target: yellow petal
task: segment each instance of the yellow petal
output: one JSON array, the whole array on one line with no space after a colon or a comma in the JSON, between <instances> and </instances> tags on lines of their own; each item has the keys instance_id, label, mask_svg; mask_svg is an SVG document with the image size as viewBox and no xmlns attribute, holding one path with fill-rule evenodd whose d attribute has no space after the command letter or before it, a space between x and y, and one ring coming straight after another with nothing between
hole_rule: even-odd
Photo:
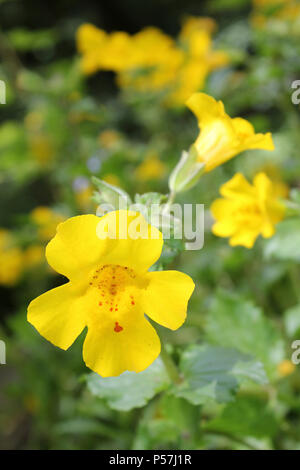
<instances>
[{"instance_id":1,"label":"yellow petal","mask_svg":"<svg viewBox=\"0 0 300 470\"><path fill-rule=\"evenodd\" d=\"M238 198L243 199L247 198L247 199L255 197L255 191L253 187L241 173L236 173L233 178L221 186L220 190L220 194L225 197L232 199Z\"/></svg>"},{"instance_id":2,"label":"yellow petal","mask_svg":"<svg viewBox=\"0 0 300 470\"><path fill-rule=\"evenodd\" d=\"M242 118L238 117L232 119L232 124L236 132L240 138L239 139L253 137L251 136L255 135L255 131L253 125L248 121Z\"/></svg>"},{"instance_id":3,"label":"yellow petal","mask_svg":"<svg viewBox=\"0 0 300 470\"><path fill-rule=\"evenodd\" d=\"M181 326L185 320L186 316L187 306L188 301L195 287L194 283L188 275L177 271L161 271L157 272L151 272L146 275L149 282L148 287L145 289L142 302L145 313L156 322L170 329L175 330Z\"/></svg>"},{"instance_id":4,"label":"yellow petal","mask_svg":"<svg viewBox=\"0 0 300 470\"><path fill-rule=\"evenodd\" d=\"M68 349L77 337L82 331L86 325L86 321L84 303L84 298L80 296L79 291L70 283L66 284L51 290L43 294L32 301L29 306L27 319L38 331L44 337L55 345L65 350Z\"/></svg>"},{"instance_id":5,"label":"yellow petal","mask_svg":"<svg viewBox=\"0 0 300 470\"><path fill-rule=\"evenodd\" d=\"M251 230L242 228L237 232L230 238L229 243L232 246L244 246L247 248L252 248L255 242L255 241L259 234L259 231L255 230Z\"/></svg>"},{"instance_id":6,"label":"yellow petal","mask_svg":"<svg viewBox=\"0 0 300 470\"><path fill-rule=\"evenodd\" d=\"M270 195L271 197L272 189L272 183L265 173L261 172L257 174L256 174L253 180L254 187L256 188L258 196L259 197L261 201L266 201L266 200Z\"/></svg>"},{"instance_id":7,"label":"yellow petal","mask_svg":"<svg viewBox=\"0 0 300 470\"><path fill-rule=\"evenodd\" d=\"M99 219L99 223L97 229L98 236L106 240L107 243L106 252L101 259L101 264L118 264L124 266L128 266L136 272L144 272L157 261L161 254L163 243L162 233L154 227L148 224L144 217L140 213L123 210L111 212Z\"/></svg>"},{"instance_id":8,"label":"yellow petal","mask_svg":"<svg viewBox=\"0 0 300 470\"><path fill-rule=\"evenodd\" d=\"M141 313L132 317L128 316L122 325L110 322L100 323L96 326L89 327L83 348L83 357L85 362L88 367L103 377L117 376L127 370L130 371L140 372L148 367L157 358L160 353L160 341L154 329Z\"/></svg>"},{"instance_id":9,"label":"yellow petal","mask_svg":"<svg viewBox=\"0 0 300 470\"><path fill-rule=\"evenodd\" d=\"M199 122L199 126L207 122L209 122L215 119L222 118L226 116L223 103L221 101L217 101L212 97L206 94L202 93L195 93L187 100L186 104L189 108L197 117Z\"/></svg>"},{"instance_id":10,"label":"yellow petal","mask_svg":"<svg viewBox=\"0 0 300 470\"><path fill-rule=\"evenodd\" d=\"M215 200L212 204L210 208L210 210L214 218L218 220L225 218L227 219L232 217L232 211L233 213L235 207L235 203L233 201L219 198Z\"/></svg>"},{"instance_id":11,"label":"yellow petal","mask_svg":"<svg viewBox=\"0 0 300 470\"><path fill-rule=\"evenodd\" d=\"M80 26L77 31L76 35L77 43L77 47L80 52L84 53L93 50L100 52L103 45L107 38L107 34L103 30L99 29L91 24L86 23Z\"/></svg>"},{"instance_id":12,"label":"yellow petal","mask_svg":"<svg viewBox=\"0 0 300 470\"><path fill-rule=\"evenodd\" d=\"M55 236L48 244L46 250L46 255L48 262L53 269L71 279L76 279L83 278L93 267L100 259L106 248L106 241L100 240L97 234L97 228L98 224L101 219L94 215L80 215L82 216L73 217L60 224L57 228L57 232Z\"/></svg>"}]
</instances>

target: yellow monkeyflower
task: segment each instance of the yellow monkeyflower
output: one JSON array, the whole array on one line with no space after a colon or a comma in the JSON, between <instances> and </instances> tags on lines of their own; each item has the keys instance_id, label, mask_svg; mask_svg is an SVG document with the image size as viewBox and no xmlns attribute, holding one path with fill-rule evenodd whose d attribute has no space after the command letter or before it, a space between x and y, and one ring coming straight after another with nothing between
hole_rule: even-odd
<instances>
[{"instance_id":1,"label":"yellow monkeyflower","mask_svg":"<svg viewBox=\"0 0 300 470\"><path fill-rule=\"evenodd\" d=\"M185 274L175 271L148 272L148 270L159 258L162 250L163 240L161 232L149 225L140 213L122 210L109 213L100 218L94 215L84 215L71 218L59 225L55 236L46 247L46 256L49 264L58 272L69 278L69 282L43 294L31 302L28 308L28 320L45 338L64 350L68 349L84 328L88 328L83 348L83 357L87 366L104 377L118 375L127 370L139 372L148 367L160 353L160 341L154 329L146 319L144 314L163 326L174 330L180 327L185 320L188 301L194 289L194 284L191 278Z\"/></svg>"},{"instance_id":2,"label":"yellow monkeyflower","mask_svg":"<svg viewBox=\"0 0 300 470\"><path fill-rule=\"evenodd\" d=\"M219 237L230 237L229 244L232 246L240 245L249 248L253 246L256 239L260 234L265 238L269 238L273 236L275 232L274 225L283 219L285 212L285 208L280 201L271 180L267 177L265 173L258 173L254 178L252 186L242 174L238 173L230 180L220 187L220 193L224 198L215 200L211 207L211 212L216 221L212 228L212 232Z\"/></svg>"},{"instance_id":3,"label":"yellow monkeyflower","mask_svg":"<svg viewBox=\"0 0 300 470\"><path fill-rule=\"evenodd\" d=\"M166 172L166 168L165 164L161 161L156 153L150 153L145 159L137 168L135 172L136 178L141 181L146 181L158 179L163 177Z\"/></svg>"},{"instance_id":4,"label":"yellow monkeyflower","mask_svg":"<svg viewBox=\"0 0 300 470\"><path fill-rule=\"evenodd\" d=\"M81 66L84 73L89 74L95 73L99 68L99 50L101 51L107 40L107 34L103 31L90 24L84 24L77 30L77 44L78 50L82 53Z\"/></svg>"},{"instance_id":5,"label":"yellow monkeyflower","mask_svg":"<svg viewBox=\"0 0 300 470\"><path fill-rule=\"evenodd\" d=\"M55 154L52 143L48 136L43 134L32 134L29 139L30 152L31 152L36 161L42 165L46 164L52 160Z\"/></svg>"},{"instance_id":6,"label":"yellow monkeyflower","mask_svg":"<svg viewBox=\"0 0 300 470\"><path fill-rule=\"evenodd\" d=\"M204 171L208 172L245 150L252 149L257 149L274 150L271 133L263 134L256 134L252 124L240 117L232 118L225 112L224 106L221 101L217 101L212 97L203 93L196 93L189 98L186 104L197 117L200 130L200 133L194 145L198 155L198 161L204 163L205 167Z\"/></svg>"},{"instance_id":7,"label":"yellow monkeyflower","mask_svg":"<svg viewBox=\"0 0 300 470\"><path fill-rule=\"evenodd\" d=\"M4 229L0 229L0 285L9 286L16 284L20 277L22 273L23 269L23 255L21 250L15 245L15 241L13 235L8 230Z\"/></svg>"},{"instance_id":8,"label":"yellow monkeyflower","mask_svg":"<svg viewBox=\"0 0 300 470\"><path fill-rule=\"evenodd\" d=\"M38 206L31 212L30 216L33 222L37 225L38 229L38 234L39 238L43 241L47 241L51 239L54 235L58 224L65 220L65 217L46 206Z\"/></svg>"},{"instance_id":9,"label":"yellow monkeyflower","mask_svg":"<svg viewBox=\"0 0 300 470\"><path fill-rule=\"evenodd\" d=\"M102 178L102 180L111 185L114 186L120 187L121 186L121 182L119 177L116 174L112 173L106 173Z\"/></svg>"},{"instance_id":10,"label":"yellow monkeyflower","mask_svg":"<svg viewBox=\"0 0 300 470\"><path fill-rule=\"evenodd\" d=\"M44 255L45 247L41 245L36 244L29 246L24 252L24 263L27 268L31 268L41 264L44 263Z\"/></svg>"},{"instance_id":11,"label":"yellow monkeyflower","mask_svg":"<svg viewBox=\"0 0 300 470\"><path fill-rule=\"evenodd\" d=\"M117 131L113 129L106 129L100 133L99 138L98 136L98 141L101 147L103 147L107 149L114 149L118 147L120 145L122 138L121 134Z\"/></svg>"},{"instance_id":12,"label":"yellow monkeyflower","mask_svg":"<svg viewBox=\"0 0 300 470\"><path fill-rule=\"evenodd\" d=\"M155 27L148 27L133 35L123 32L107 33L89 24L82 25L77 32L77 43L78 49L82 56L81 65L83 72L87 74L93 73L99 70L111 70L117 73L117 82L121 88L131 88L141 91L164 90L165 104L182 106L189 96L203 87L205 79L209 72L228 63L228 55L221 51L213 51L211 34L215 26L214 21L208 18L200 18L188 17L184 23L177 42L173 39Z\"/></svg>"},{"instance_id":13,"label":"yellow monkeyflower","mask_svg":"<svg viewBox=\"0 0 300 470\"><path fill-rule=\"evenodd\" d=\"M295 371L296 367L290 360L286 359L279 363L277 367L278 372L281 377L285 377L290 375Z\"/></svg>"}]
</instances>

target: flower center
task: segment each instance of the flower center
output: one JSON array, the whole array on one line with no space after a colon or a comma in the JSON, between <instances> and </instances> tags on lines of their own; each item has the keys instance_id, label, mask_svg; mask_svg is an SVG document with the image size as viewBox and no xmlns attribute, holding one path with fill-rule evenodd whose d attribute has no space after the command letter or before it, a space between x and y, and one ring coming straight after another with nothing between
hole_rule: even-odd
<instances>
[{"instance_id":1,"label":"flower center","mask_svg":"<svg viewBox=\"0 0 300 470\"><path fill-rule=\"evenodd\" d=\"M96 294L97 309L93 314L93 319L102 323L109 322L114 332L119 333L123 331L128 320L129 315L134 312L140 293L140 289L143 287L135 272L127 266L115 265L103 265L98 267L93 274L89 284L92 289L97 289Z\"/></svg>"}]
</instances>

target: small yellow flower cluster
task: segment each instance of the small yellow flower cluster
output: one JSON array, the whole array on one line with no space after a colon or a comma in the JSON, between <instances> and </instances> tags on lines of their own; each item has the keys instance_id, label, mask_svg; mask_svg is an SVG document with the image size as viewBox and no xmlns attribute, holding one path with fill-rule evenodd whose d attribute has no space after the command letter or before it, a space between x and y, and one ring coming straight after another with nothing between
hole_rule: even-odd
<instances>
[{"instance_id":1,"label":"small yellow flower cluster","mask_svg":"<svg viewBox=\"0 0 300 470\"><path fill-rule=\"evenodd\" d=\"M146 28L136 34L131 36L125 32L114 32L110 34L90 24L84 24L78 29L77 36L78 51L82 54L81 66L84 74L92 74L99 70L110 70L116 72L118 84L122 87L126 88L130 87L140 91L159 90L167 90L166 104L182 106L189 96L203 87L206 77L211 71L228 64L228 57L225 52L213 50L211 36L216 24L211 19L188 17L184 23L177 42L153 26Z\"/></svg>"},{"instance_id":2,"label":"small yellow flower cluster","mask_svg":"<svg viewBox=\"0 0 300 470\"><path fill-rule=\"evenodd\" d=\"M254 12L253 10L252 21L253 26L263 29L267 27L282 32L294 33L299 34L300 18L300 5L298 0L253 0ZM287 27L284 27L285 23Z\"/></svg>"}]
</instances>

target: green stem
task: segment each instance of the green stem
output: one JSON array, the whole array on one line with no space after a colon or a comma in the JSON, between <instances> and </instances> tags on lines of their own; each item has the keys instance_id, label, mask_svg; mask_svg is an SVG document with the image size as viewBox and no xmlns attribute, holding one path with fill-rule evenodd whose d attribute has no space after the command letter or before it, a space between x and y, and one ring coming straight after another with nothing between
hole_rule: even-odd
<instances>
[{"instance_id":1,"label":"green stem","mask_svg":"<svg viewBox=\"0 0 300 470\"><path fill-rule=\"evenodd\" d=\"M169 377L174 384L180 384L182 380L181 379L179 372L175 363L170 355L167 351L162 341L161 342L161 358L163 362Z\"/></svg>"},{"instance_id":2,"label":"green stem","mask_svg":"<svg viewBox=\"0 0 300 470\"><path fill-rule=\"evenodd\" d=\"M163 213L166 214L170 211L170 208L174 201L176 197L176 193L175 191L171 191L169 195L168 199L165 206L163 210Z\"/></svg>"}]
</instances>

